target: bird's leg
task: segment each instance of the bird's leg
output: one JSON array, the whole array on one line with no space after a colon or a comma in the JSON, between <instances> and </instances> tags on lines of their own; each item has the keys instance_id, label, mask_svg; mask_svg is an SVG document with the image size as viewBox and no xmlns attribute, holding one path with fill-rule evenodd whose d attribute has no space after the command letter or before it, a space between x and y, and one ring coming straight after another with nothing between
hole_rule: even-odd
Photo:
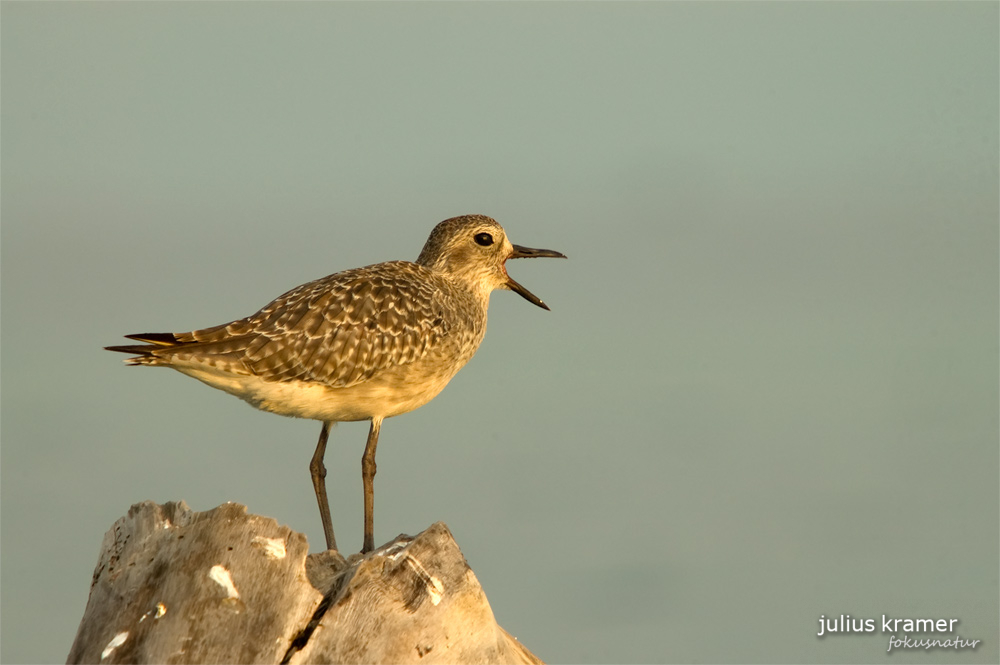
<instances>
[{"instance_id":1,"label":"bird's leg","mask_svg":"<svg viewBox=\"0 0 1000 665\"><path fill-rule=\"evenodd\" d=\"M321 431L316 449L309 466L323 525L328 550L337 550L325 484L326 469L323 461L331 423L323 422Z\"/></svg>"},{"instance_id":2,"label":"bird's leg","mask_svg":"<svg viewBox=\"0 0 1000 665\"><path fill-rule=\"evenodd\" d=\"M375 456L382 418L373 418L371 427L362 460L362 469L364 496L364 537L362 553L366 553L374 550L373 522L373 480L376 470Z\"/></svg>"}]
</instances>

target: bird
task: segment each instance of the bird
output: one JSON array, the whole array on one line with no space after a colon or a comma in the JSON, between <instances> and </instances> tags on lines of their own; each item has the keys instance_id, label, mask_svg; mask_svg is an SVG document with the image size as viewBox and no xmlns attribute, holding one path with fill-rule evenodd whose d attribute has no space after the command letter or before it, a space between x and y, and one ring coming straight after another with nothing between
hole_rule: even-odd
<instances>
[{"instance_id":1,"label":"bird","mask_svg":"<svg viewBox=\"0 0 1000 665\"><path fill-rule=\"evenodd\" d=\"M277 414L320 421L323 425L309 467L328 550L338 550L326 490L324 457L330 429L337 422L371 421L362 461L364 528L362 554L374 550L374 497L375 453L383 420L417 409L432 400L473 356L484 338L491 291L509 289L545 311L551 308L507 274L506 260L522 258L567 258L562 252L512 245L500 223L484 215L465 215L443 220L433 228L416 261L391 261L338 272L291 289L248 317L191 332L130 334L125 337L142 343L103 347L132 355L126 365L168 367L242 399L258 409Z\"/></svg>"}]
</instances>

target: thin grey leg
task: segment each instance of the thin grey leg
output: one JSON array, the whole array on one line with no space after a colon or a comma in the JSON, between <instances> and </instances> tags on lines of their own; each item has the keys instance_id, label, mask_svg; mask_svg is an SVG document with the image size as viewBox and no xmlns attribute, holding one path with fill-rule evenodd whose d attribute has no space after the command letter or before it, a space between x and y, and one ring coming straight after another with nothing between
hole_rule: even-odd
<instances>
[{"instance_id":1,"label":"thin grey leg","mask_svg":"<svg viewBox=\"0 0 1000 665\"><path fill-rule=\"evenodd\" d=\"M375 456L382 418L373 418L362 461L362 467L364 498L364 537L362 553L366 553L374 550L373 521L373 505L374 501L373 482L376 470Z\"/></svg>"},{"instance_id":2,"label":"thin grey leg","mask_svg":"<svg viewBox=\"0 0 1000 665\"><path fill-rule=\"evenodd\" d=\"M325 485L326 469L323 461L331 423L324 421L316 449L309 466L312 480L323 524L327 547L331 550L337 550L328 499Z\"/></svg>"}]
</instances>

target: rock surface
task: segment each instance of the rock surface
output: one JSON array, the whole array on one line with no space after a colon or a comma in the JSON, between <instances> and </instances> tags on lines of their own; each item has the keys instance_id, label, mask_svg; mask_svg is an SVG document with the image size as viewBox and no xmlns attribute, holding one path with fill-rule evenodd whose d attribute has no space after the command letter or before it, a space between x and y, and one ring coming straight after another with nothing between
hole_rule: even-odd
<instances>
[{"instance_id":1,"label":"rock surface","mask_svg":"<svg viewBox=\"0 0 1000 665\"><path fill-rule=\"evenodd\" d=\"M85 613L68 657L68 663L536 663L542 662L497 624L484 593L445 524L437 523L415 537L402 535L366 556L353 555L347 560L333 550L309 555L306 537L269 518L247 514L245 506L229 503L203 513L192 512L183 502L160 505L146 502L135 505L105 534Z\"/></svg>"}]
</instances>

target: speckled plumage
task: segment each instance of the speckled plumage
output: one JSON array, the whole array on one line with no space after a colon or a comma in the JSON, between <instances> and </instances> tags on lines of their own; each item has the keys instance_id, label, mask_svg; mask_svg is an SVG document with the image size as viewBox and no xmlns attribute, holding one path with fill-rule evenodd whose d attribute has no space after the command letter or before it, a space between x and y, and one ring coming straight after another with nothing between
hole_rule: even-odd
<instances>
[{"instance_id":1,"label":"speckled plumage","mask_svg":"<svg viewBox=\"0 0 1000 665\"><path fill-rule=\"evenodd\" d=\"M259 408L284 415L328 421L352 421L398 415L429 401L473 355L485 333L487 303L447 278L419 264L399 261L384 263L334 274L292 289L251 316L224 325L186 333L173 333L174 342L147 348L146 355L128 361L136 364L165 365L240 397ZM287 386L295 386L301 394L298 399L287 395Z\"/></svg>"},{"instance_id":2,"label":"speckled plumage","mask_svg":"<svg viewBox=\"0 0 1000 665\"><path fill-rule=\"evenodd\" d=\"M512 246L500 224L485 216L471 215L445 220L434 228L416 262L392 261L337 273L302 285L282 295L251 316L221 325L185 333L152 333L127 336L148 344L106 347L110 350L136 354L125 363L169 367L237 396L263 411L324 421L325 425L314 464L319 469L329 422L372 420L375 442L382 419L411 411L430 401L473 356L485 335L489 294L496 289L513 289L534 304L548 307L506 274L506 259L538 256L563 257L557 252ZM374 464L374 444L370 435L372 468ZM332 527L326 536L332 546Z\"/></svg>"}]
</instances>

